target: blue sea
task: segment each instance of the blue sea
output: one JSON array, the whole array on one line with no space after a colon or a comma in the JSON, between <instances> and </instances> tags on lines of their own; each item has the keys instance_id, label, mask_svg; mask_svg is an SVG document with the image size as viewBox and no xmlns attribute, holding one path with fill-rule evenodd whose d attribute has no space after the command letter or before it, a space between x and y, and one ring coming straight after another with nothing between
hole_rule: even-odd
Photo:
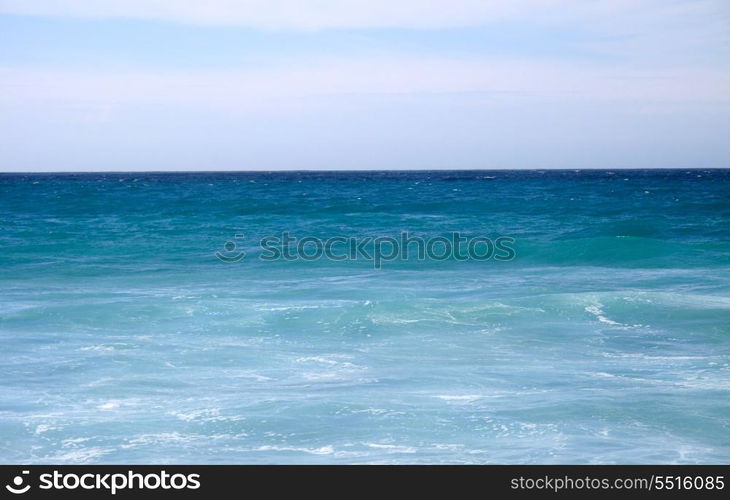
<instances>
[{"instance_id":1,"label":"blue sea","mask_svg":"<svg viewBox=\"0 0 730 500\"><path fill-rule=\"evenodd\" d=\"M250 463L505 464L730 463L730 170L661 170L12 174L0 174L0 459L1 463ZM403 232L428 238L461 235L512 238L513 259L392 259L377 268L368 259L262 260L261 238L286 232L295 237L396 237Z\"/></svg>"}]
</instances>

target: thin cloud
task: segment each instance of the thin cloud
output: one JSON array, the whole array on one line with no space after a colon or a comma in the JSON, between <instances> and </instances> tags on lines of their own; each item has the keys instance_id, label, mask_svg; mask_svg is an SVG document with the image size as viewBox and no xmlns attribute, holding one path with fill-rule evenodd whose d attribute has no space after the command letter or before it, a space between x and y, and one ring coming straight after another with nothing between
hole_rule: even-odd
<instances>
[{"instance_id":1,"label":"thin cloud","mask_svg":"<svg viewBox=\"0 0 730 500\"><path fill-rule=\"evenodd\" d=\"M571 1L531 0L520 2L505 0L467 0L451 1L437 0L426 2L411 0L321 0L314 2L294 0L208 0L203 2L196 0L127 0L123 2L100 2L92 0L2 0L0 12L12 14L98 18L126 18L151 19L200 24L231 25L270 29L366 28L371 27L438 28L477 25L540 10L547 11L560 7L576 6L581 2Z\"/></svg>"},{"instance_id":2,"label":"thin cloud","mask_svg":"<svg viewBox=\"0 0 730 500\"><path fill-rule=\"evenodd\" d=\"M418 60L334 60L316 65L290 66L257 70L134 72L106 72L10 68L0 69L3 101L45 100L49 101L90 100L109 102L181 102L230 107L254 105L267 99L345 94L386 94L482 92L568 99L595 99L704 102L730 102L730 75L718 70L705 69L702 73L680 69L653 71L595 66L480 58L459 60L425 58Z\"/></svg>"},{"instance_id":3,"label":"thin cloud","mask_svg":"<svg viewBox=\"0 0 730 500\"><path fill-rule=\"evenodd\" d=\"M599 0L588 2L580 0L433 0L426 2L419 0L320 0L313 2L298 0L134 0L100 2L96 0L1 0L0 13L10 14L91 18L116 18L147 19L209 25L240 26L265 29L390 28L449 28L484 25L508 19L529 20L545 23L593 20L596 24L611 23L618 18L630 24L632 20L668 16L678 17L711 11L728 15L728 8L722 2L699 0L668 2L661 0Z\"/></svg>"}]
</instances>

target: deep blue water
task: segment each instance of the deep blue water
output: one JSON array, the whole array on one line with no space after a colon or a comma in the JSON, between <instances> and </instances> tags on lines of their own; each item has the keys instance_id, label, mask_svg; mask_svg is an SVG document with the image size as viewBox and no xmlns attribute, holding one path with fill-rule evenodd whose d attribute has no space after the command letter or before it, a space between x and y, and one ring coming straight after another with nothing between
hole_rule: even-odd
<instances>
[{"instance_id":1,"label":"deep blue water","mask_svg":"<svg viewBox=\"0 0 730 500\"><path fill-rule=\"evenodd\" d=\"M726 463L730 461L730 170L556 171L40 174L0 174L0 463ZM287 231L296 237L395 237L403 231L424 237L460 235L515 238L513 260L393 260L376 270L368 260L261 261L259 239ZM241 261L225 264L216 254L247 253Z\"/></svg>"}]
</instances>

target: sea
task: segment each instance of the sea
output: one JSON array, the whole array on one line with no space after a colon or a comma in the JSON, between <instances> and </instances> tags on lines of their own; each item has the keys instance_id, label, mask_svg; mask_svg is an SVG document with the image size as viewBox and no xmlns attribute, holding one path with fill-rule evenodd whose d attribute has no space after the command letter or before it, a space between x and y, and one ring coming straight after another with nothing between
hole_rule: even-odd
<instances>
[{"instance_id":1,"label":"sea","mask_svg":"<svg viewBox=\"0 0 730 500\"><path fill-rule=\"evenodd\" d=\"M0 462L29 464L569 464L730 463L730 169L584 170L249 172L0 174ZM419 255L417 243L406 257L391 250L404 233L429 244L429 255ZM285 238L302 243L303 255L284 257L277 244ZM366 252L379 237L388 258L376 263ZM349 255L349 241L365 242L362 254ZM464 254L445 252L457 235ZM489 251L499 238L507 251ZM335 241L324 254L319 242Z\"/></svg>"}]
</instances>

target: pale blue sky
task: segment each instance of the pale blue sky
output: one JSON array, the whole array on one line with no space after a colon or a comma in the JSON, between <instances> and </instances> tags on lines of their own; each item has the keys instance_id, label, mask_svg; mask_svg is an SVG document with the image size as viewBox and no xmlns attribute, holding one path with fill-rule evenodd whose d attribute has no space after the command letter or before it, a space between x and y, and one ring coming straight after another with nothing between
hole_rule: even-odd
<instances>
[{"instance_id":1,"label":"pale blue sky","mask_svg":"<svg viewBox=\"0 0 730 500\"><path fill-rule=\"evenodd\" d=\"M571 0L331 1L136 0L100 2L89 0L0 0L0 170L5 171L506 168L730 167L730 3L725 0Z\"/></svg>"}]
</instances>

